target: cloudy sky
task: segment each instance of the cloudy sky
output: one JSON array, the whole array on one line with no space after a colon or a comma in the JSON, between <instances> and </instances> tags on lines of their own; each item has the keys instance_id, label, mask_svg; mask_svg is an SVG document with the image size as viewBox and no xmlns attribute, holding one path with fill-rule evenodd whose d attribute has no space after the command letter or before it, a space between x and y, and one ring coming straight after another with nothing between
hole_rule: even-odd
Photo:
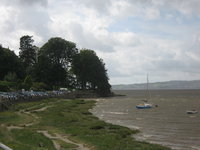
<instances>
[{"instance_id":1,"label":"cloudy sky","mask_svg":"<svg viewBox=\"0 0 200 150\"><path fill-rule=\"evenodd\" d=\"M119 84L138 83L145 82L147 73L149 74L150 82L174 80L193 80L200 79L200 0L0 0L0 42L4 47L8 47L13 50L18 54L19 50L19 40L22 35L32 35L35 41L34 44L41 47L50 37L61 37L76 43L78 48L88 48L96 51L97 55L103 59L106 64L111 84Z\"/></svg>"}]
</instances>

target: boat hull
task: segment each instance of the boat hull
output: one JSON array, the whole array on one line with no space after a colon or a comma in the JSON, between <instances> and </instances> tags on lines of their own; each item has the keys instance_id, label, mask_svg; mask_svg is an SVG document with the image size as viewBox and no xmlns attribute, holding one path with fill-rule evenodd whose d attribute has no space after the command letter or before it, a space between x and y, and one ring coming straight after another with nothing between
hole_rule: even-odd
<instances>
[{"instance_id":1,"label":"boat hull","mask_svg":"<svg viewBox=\"0 0 200 150\"><path fill-rule=\"evenodd\" d=\"M152 108L152 106L136 106L136 108L141 109L145 109Z\"/></svg>"},{"instance_id":2,"label":"boat hull","mask_svg":"<svg viewBox=\"0 0 200 150\"><path fill-rule=\"evenodd\" d=\"M192 111L186 111L187 114L194 114L199 113L195 110L190 110Z\"/></svg>"}]
</instances>

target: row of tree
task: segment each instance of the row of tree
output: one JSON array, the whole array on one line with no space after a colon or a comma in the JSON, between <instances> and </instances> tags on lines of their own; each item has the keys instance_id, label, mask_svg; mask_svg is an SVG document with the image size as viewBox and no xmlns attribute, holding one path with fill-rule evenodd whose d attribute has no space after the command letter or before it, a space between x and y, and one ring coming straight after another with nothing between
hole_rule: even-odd
<instances>
[{"instance_id":1,"label":"row of tree","mask_svg":"<svg viewBox=\"0 0 200 150\"><path fill-rule=\"evenodd\" d=\"M103 60L99 58L93 50L86 49L78 50L75 43L66 40L59 37L49 39L47 43L46 43L40 48L34 45L34 41L32 36L27 35L20 38L20 51L18 56L12 51L7 48L3 48L0 44L0 77L1 83L10 82L14 82L18 84L15 88L25 88L27 89L34 88L53 89L61 87L72 88L86 90L86 89L95 91L102 95L106 96L110 94L110 89L111 87L108 81L108 77Z\"/></svg>"}]
</instances>

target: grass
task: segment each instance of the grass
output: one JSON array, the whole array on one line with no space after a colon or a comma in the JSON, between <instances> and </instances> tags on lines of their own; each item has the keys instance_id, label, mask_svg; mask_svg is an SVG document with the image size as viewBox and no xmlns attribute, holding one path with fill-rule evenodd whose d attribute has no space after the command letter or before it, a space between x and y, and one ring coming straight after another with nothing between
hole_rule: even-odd
<instances>
[{"instance_id":1,"label":"grass","mask_svg":"<svg viewBox=\"0 0 200 150\"><path fill-rule=\"evenodd\" d=\"M56 140L56 142L60 144L60 150L67 150L65 149L70 150L75 150L73 149L77 148L77 146L73 144L64 142L60 140Z\"/></svg>"},{"instance_id":2,"label":"grass","mask_svg":"<svg viewBox=\"0 0 200 150\"><path fill-rule=\"evenodd\" d=\"M19 104L12 110L5 112L0 112L0 123L5 125L0 127L0 141L7 145L16 150L23 150L27 149L34 150L55 150L52 140L37 132L39 130L46 130L53 135L54 133L58 133L64 135L69 135L70 139L77 142L83 143L96 150L169 150L169 148L154 144L150 144L145 142L140 142L136 141L132 138L132 134L139 132L134 130L124 127L103 122L96 117L91 114L88 110L92 108L95 104L95 101L71 100L48 99L43 101L27 103L23 103ZM21 129L7 130L5 126L15 122L15 125L23 123L28 122L32 119L31 116L27 117L15 112L22 109L25 110L30 110L40 118L34 125ZM73 144L66 143L62 141L58 141L62 149L73 149ZM41 106L52 106L44 111L38 112L33 110L41 108Z\"/></svg>"},{"instance_id":3,"label":"grass","mask_svg":"<svg viewBox=\"0 0 200 150\"><path fill-rule=\"evenodd\" d=\"M23 130L12 130L12 134L14 138L16 141L16 143L12 144L14 146L10 146L15 150L15 149L24 150L30 149L33 150L37 149L40 150L46 150L46 149L50 150L54 150L52 141L47 138L43 135L39 133L32 131L34 130L25 129ZM20 145L17 144L20 143Z\"/></svg>"},{"instance_id":4,"label":"grass","mask_svg":"<svg viewBox=\"0 0 200 150\"><path fill-rule=\"evenodd\" d=\"M15 111L11 110L12 111L5 111L0 113L0 123L6 124L7 126L12 125L26 124L27 123L32 121L33 119L32 117L26 114L20 114Z\"/></svg>"}]
</instances>

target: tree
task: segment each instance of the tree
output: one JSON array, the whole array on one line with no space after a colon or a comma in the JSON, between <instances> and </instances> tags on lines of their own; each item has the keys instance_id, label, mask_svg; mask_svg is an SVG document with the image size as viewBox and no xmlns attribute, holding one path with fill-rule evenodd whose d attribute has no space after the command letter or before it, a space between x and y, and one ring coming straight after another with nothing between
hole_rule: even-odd
<instances>
[{"instance_id":1,"label":"tree","mask_svg":"<svg viewBox=\"0 0 200 150\"><path fill-rule=\"evenodd\" d=\"M24 74L24 71L21 63L20 62L20 61L16 54L12 51L10 49L4 48L1 46L0 47L0 80L3 80L4 78L9 72L13 74L17 74L15 75L19 78L23 78Z\"/></svg>"},{"instance_id":2,"label":"tree","mask_svg":"<svg viewBox=\"0 0 200 150\"><path fill-rule=\"evenodd\" d=\"M20 48L19 48L20 50L19 55L20 59L26 70L26 73L30 74L29 71L36 62L36 49L37 47L33 45L34 39L33 41L32 36L29 36L27 35L20 38Z\"/></svg>"},{"instance_id":3,"label":"tree","mask_svg":"<svg viewBox=\"0 0 200 150\"><path fill-rule=\"evenodd\" d=\"M14 73L8 72L8 74L4 76L4 81L12 82L16 82L17 80L17 76L15 72Z\"/></svg>"},{"instance_id":4,"label":"tree","mask_svg":"<svg viewBox=\"0 0 200 150\"><path fill-rule=\"evenodd\" d=\"M55 86L64 86L66 82L66 72L64 68L63 68L61 64L53 64L50 59L43 55L40 55L38 59L38 63L34 66L33 77L37 82L42 82L52 87Z\"/></svg>"},{"instance_id":5,"label":"tree","mask_svg":"<svg viewBox=\"0 0 200 150\"><path fill-rule=\"evenodd\" d=\"M78 52L77 47L76 49L76 44L72 42L66 40L59 37L54 37L56 38L51 38L47 43L42 46L40 51L40 55L44 55L48 58L50 59L53 64L61 64L63 68L68 69L68 71L71 64L73 58Z\"/></svg>"},{"instance_id":6,"label":"tree","mask_svg":"<svg viewBox=\"0 0 200 150\"><path fill-rule=\"evenodd\" d=\"M46 43L42 46L39 52L38 62L36 66L35 67L35 75L36 81L43 82L49 85L62 86L71 86L73 81L73 77L70 72L71 64L73 58L78 52L77 48L75 43L68 41L58 37L54 38L52 38Z\"/></svg>"},{"instance_id":7,"label":"tree","mask_svg":"<svg viewBox=\"0 0 200 150\"><path fill-rule=\"evenodd\" d=\"M81 89L91 89L98 92L100 94L104 96L108 96L106 95L110 94L110 89L111 87L108 81L107 71L105 68L105 64L104 64L102 59L99 59L99 58L93 50L92 50L85 49L81 50L79 54L76 55L76 57L74 57L72 64L72 69L74 73L77 77L77 79L80 83L81 85Z\"/></svg>"},{"instance_id":8,"label":"tree","mask_svg":"<svg viewBox=\"0 0 200 150\"><path fill-rule=\"evenodd\" d=\"M26 76L25 80L24 78L23 87L26 89L24 90L29 90L33 84L33 83L32 79L30 75Z\"/></svg>"}]
</instances>

